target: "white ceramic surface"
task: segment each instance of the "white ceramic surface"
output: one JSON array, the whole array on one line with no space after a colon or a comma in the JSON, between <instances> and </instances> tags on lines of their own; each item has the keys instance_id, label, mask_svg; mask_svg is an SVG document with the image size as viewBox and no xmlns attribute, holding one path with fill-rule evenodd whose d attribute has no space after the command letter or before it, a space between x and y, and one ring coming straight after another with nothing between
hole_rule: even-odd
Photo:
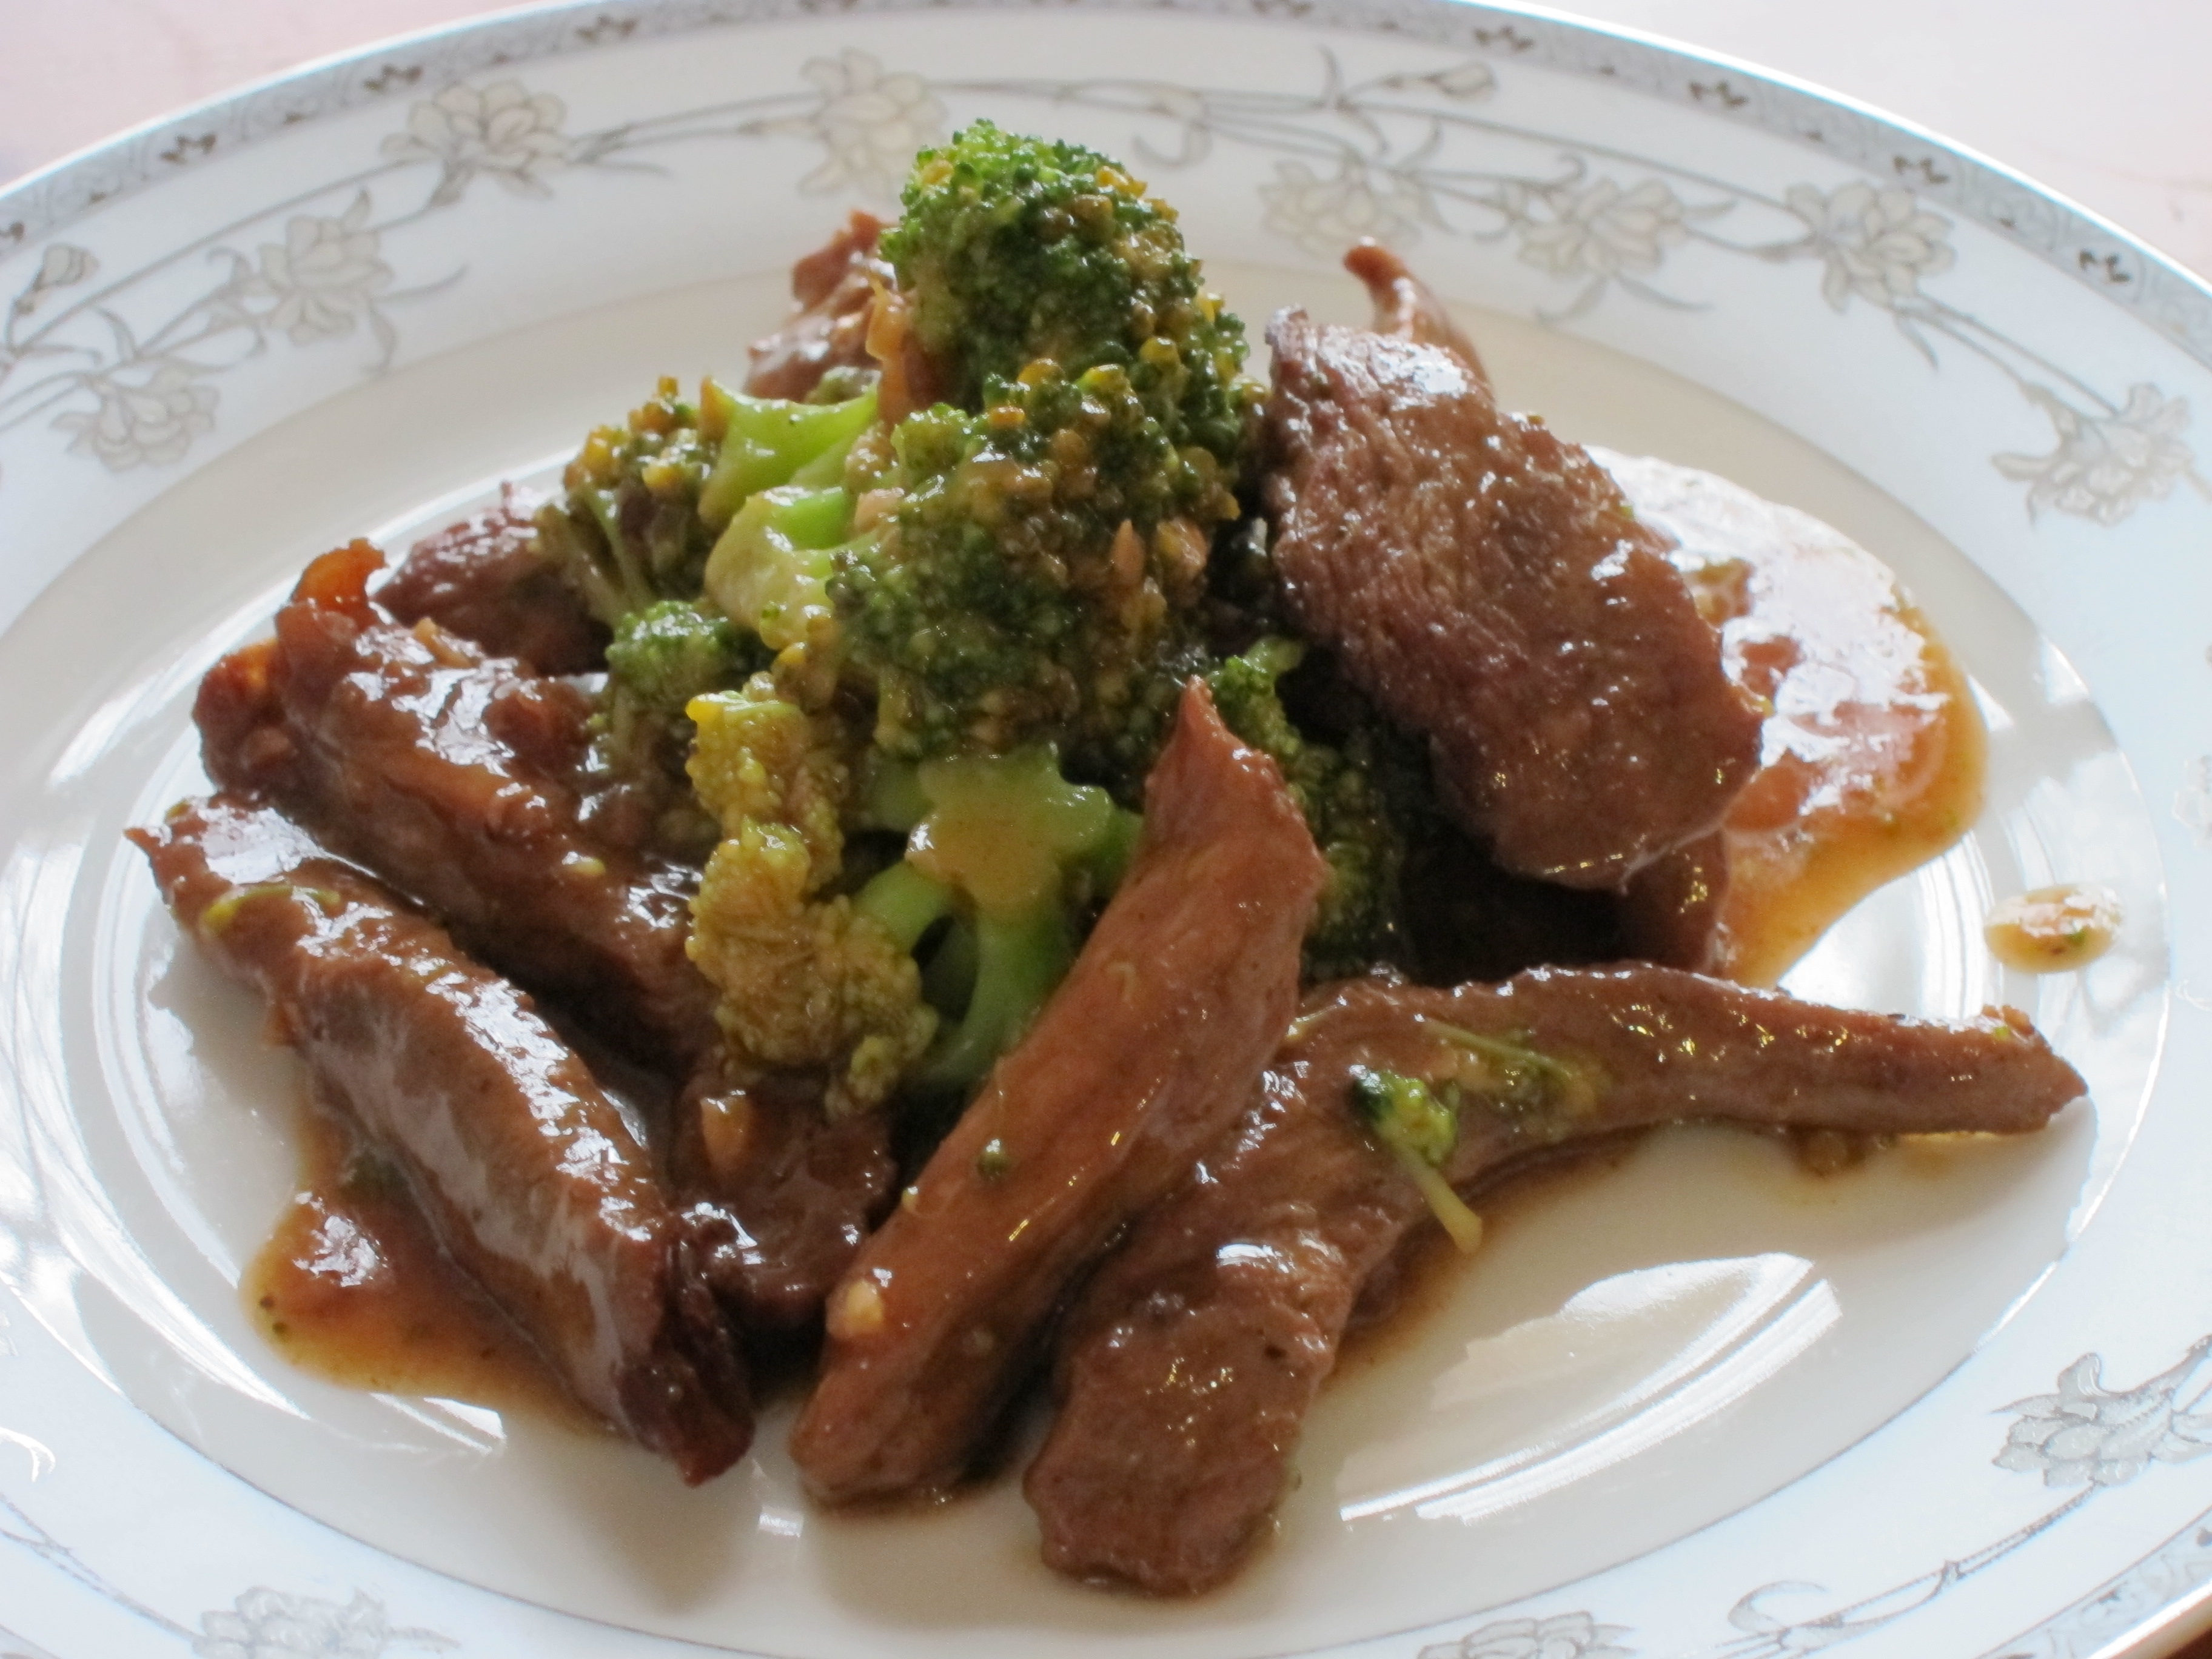
<instances>
[{"instance_id":1,"label":"white ceramic surface","mask_svg":"<svg viewBox=\"0 0 2212 1659\"><path fill-rule=\"evenodd\" d=\"M777 1656L1370 1653L1413 1659L1607 1659L1617 1655L2081 1656L2186 1618L2212 1568L2212 1284L2211 1128L2198 1102L2212 1064L2207 592L2198 551L2212 525L2190 421L2212 389L2212 295L2118 234L1938 142L1770 79L1540 16L1437 3L1242 0L1182 9L682 4L552 9L376 52L164 124L0 197L0 707L15 713L0 740L0 1651L46 1656L646 1656L705 1648ZM214 654L255 631L307 555L368 528L394 546L511 477L537 473L661 374L728 369L781 307L781 270L854 200L881 207L913 147L977 114L1096 143L1148 175L1254 327L1278 303L1358 314L1334 255L1358 233L1393 240L1467 314L1507 396L1577 437L1712 468L1828 519L1893 563L1975 675L1994 735L1990 810L1958 852L1862 905L1790 978L1808 995L1922 1012L2026 1006L2094 1085L2046 1136L2012 1145L1911 1150L1813 1183L1764 1143L1707 1131L1659 1136L1621 1166L1509 1204L1485 1253L1407 1330L1357 1352L1312 1420L1278 1540L1230 1590L1187 1607L1098 1595L1045 1574L1018 1495L1002 1486L922 1516L827 1517L798 1498L774 1416L741 1469L697 1493L641 1453L447 1402L353 1395L291 1373L252 1336L234 1286L291 1180L292 1064L258 1045L253 1008L179 943L119 833L194 784L191 690ZM2119 947L2084 975L2033 981L1999 969L1978 937L1991 898L2057 878L2106 882L2127 906Z\"/></svg>"}]
</instances>

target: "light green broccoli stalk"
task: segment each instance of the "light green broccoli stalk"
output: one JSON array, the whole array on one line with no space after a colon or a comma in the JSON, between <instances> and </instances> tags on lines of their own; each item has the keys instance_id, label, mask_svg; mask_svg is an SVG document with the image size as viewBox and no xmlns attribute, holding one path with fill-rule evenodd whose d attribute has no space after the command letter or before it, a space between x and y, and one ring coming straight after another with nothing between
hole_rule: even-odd
<instances>
[{"instance_id":1,"label":"light green broccoli stalk","mask_svg":"<svg viewBox=\"0 0 2212 1659\"><path fill-rule=\"evenodd\" d=\"M673 379L663 379L651 398L631 412L624 424L593 429L564 473L564 495L540 510L534 526L540 550L599 619L611 626L663 599L700 598L710 553L725 528L755 493L793 483L817 488L841 485L849 451L876 420L873 389L842 404L816 404L748 398L708 380L696 404L680 398Z\"/></svg>"},{"instance_id":2,"label":"light green broccoli stalk","mask_svg":"<svg viewBox=\"0 0 2212 1659\"><path fill-rule=\"evenodd\" d=\"M1079 918L1116 884L1133 842L1139 820L1115 805L1103 790L1067 783L1050 748L1038 747L1001 757L969 757L925 763L911 771L914 795L927 810L911 829L906 858L871 880L854 904L910 951L948 921L924 971L924 992L958 1023L942 1033L914 1077L917 1087L939 1091L971 1087L1022 1034L1073 962ZM873 792L880 800L900 793L887 784Z\"/></svg>"},{"instance_id":3,"label":"light green broccoli stalk","mask_svg":"<svg viewBox=\"0 0 2212 1659\"><path fill-rule=\"evenodd\" d=\"M843 483L846 458L855 441L876 422L878 397L873 387L845 402L823 404L755 398L732 392L710 379L702 387L701 426L722 435L713 468L698 496L701 517L709 530L720 532L755 493L787 484L821 487Z\"/></svg>"},{"instance_id":4,"label":"light green broccoli stalk","mask_svg":"<svg viewBox=\"0 0 2212 1659\"><path fill-rule=\"evenodd\" d=\"M1389 1070L1354 1067L1351 1079L1351 1103L1376 1139L1398 1159L1458 1249L1469 1254L1480 1246L1483 1231L1481 1219L1461 1200L1440 1171L1456 1147L1459 1132L1456 1090L1443 1085L1443 1098L1425 1081Z\"/></svg>"}]
</instances>

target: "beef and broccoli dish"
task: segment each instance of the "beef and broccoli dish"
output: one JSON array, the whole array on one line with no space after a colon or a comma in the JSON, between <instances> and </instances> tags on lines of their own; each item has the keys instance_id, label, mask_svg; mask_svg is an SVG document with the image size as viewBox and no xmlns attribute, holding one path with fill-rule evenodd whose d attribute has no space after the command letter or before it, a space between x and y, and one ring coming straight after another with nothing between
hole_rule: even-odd
<instances>
[{"instance_id":1,"label":"beef and broccoli dish","mask_svg":"<svg viewBox=\"0 0 2212 1659\"><path fill-rule=\"evenodd\" d=\"M135 835L181 928L263 1000L327 1121L582 1410L703 1482L745 1453L761 1366L819 1351L790 1445L820 1502L936 1495L975 1475L1018 1398L1047 1390L1057 1415L1024 1480L1054 1569L1172 1595L1220 1583L1264 1536L1310 1407L1349 1327L1425 1233L1476 1247L1481 1193L1530 1163L1670 1121L1718 1121L1871 1146L1896 1135L2032 1132L2083 1091L2080 1079L2015 1012L1950 1024L1818 1006L1760 988L1850 902L1963 831L1977 799L1979 729L1960 674L1881 567L1818 524L1680 467L1593 453L1498 402L1476 349L1402 261L1370 244L1346 257L1374 300L1367 327L1274 317L1264 380L1165 204L1105 155L977 124L916 160L896 224L858 214L793 271L794 310L736 383L659 381L624 418L587 434L550 500L518 489L388 565L365 541L316 557L263 638L212 669L194 708L212 791ZM1820 627L1886 631L1887 680L1844 683L1791 586L1819 558L1856 583ZM1850 851L1849 826L1881 821L1883 852Z\"/></svg>"}]
</instances>

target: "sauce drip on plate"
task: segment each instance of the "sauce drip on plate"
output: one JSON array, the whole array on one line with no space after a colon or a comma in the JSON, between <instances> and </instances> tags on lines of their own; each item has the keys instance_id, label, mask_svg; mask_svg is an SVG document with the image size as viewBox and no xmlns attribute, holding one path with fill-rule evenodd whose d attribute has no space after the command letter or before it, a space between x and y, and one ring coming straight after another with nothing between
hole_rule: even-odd
<instances>
[{"instance_id":1,"label":"sauce drip on plate","mask_svg":"<svg viewBox=\"0 0 2212 1659\"><path fill-rule=\"evenodd\" d=\"M583 1425L591 1420L551 1376L526 1339L449 1261L421 1218L399 1171L358 1146L351 1132L332 1112L317 1107L300 1114L304 1141L300 1188L245 1275L241 1291L262 1335L288 1360L333 1382L367 1391L451 1398L500 1409L520 1408Z\"/></svg>"},{"instance_id":2,"label":"sauce drip on plate","mask_svg":"<svg viewBox=\"0 0 2212 1659\"><path fill-rule=\"evenodd\" d=\"M1760 767L1725 819L1729 876L1714 971L1750 984L1772 984L1836 920L1869 893L1948 849L1981 811L1987 737L1966 676L1885 565L1826 524L1705 471L1594 448L1591 455L1615 477L1641 520L1668 532L1679 544L1674 556L1707 619L1721 629L1729 675L1768 704Z\"/></svg>"},{"instance_id":3,"label":"sauce drip on plate","mask_svg":"<svg viewBox=\"0 0 2212 1659\"><path fill-rule=\"evenodd\" d=\"M2111 890L2087 883L2039 888L1998 902L1990 912L1984 932L1991 952L2005 965L2032 973L2069 971L2086 966L2110 948L2120 922L2120 903Z\"/></svg>"}]
</instances>

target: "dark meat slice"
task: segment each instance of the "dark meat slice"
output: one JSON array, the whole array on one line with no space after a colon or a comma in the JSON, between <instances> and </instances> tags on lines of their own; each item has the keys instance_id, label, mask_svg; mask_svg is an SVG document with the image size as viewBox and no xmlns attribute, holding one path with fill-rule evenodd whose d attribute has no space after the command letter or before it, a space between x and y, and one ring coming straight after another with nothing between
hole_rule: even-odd
<instances>
[{"instance_id":1,"label":"dark meat slice","mask_svg":"<svg viewBox=\"0 0 2212 1659\"><path fill-rule=\"evenodd\" d=\"M1486 387L1489 379L1474 346L1450 317L1442 301L1413 273L1398 255L1371 239L1364 239L1345 255L1344 267L1367 287L1375 309L1374 331L1437 347L1456 355Z\"/></svg>"},{"instance_id":2,"label":"dark meat slice","mask_svg":"<svg viewBox=\"0 0 2212 1659\"><path fill-rule=\"evenodd\" d=\"M1479 376L1449 349L1367 331L1319 325L1291 310L1272 322L1275 383L1265 416L1273 465L1262 485L1287 606L1302 631L1340 653L1347 675L1394 720L1428 738L1444 801L1507 869L1580 888L1617 888L1643 865L1714 830L1759 758L1759 715L1723 672L1717 636L1698 612L1659 536L1638 524L1605 473L1537 421L1502 412Z\"/></svg>"},{"instance_id":3,"label":"dark meat slice","mask_svg":"<svg viewBox=\"0 0 2212 1659\"><path fill-rule=\"evenodd\" d=\"M745 392L757 397L802 400L810 396L831 368L874 367L866 348L870 305L876 289L896 283L890 268L877 253L881 222L858 210L827 245L798 261L792 273L792 289L799 310L778 331L752 343Z\"/></svg>"},{"instance_id":4,"label":"dark meat slice","mask_svg":"<svg viewBox=\"0 0 2212 1659\"><path fill-rule=\"evenodd\" d=\"M1295 1007L1301 944L1327 871L1274 763L1227 732L1200 682L1186 688L1173 736L1147 781L1146 823L1134 862L1072 970L1024 1041L1008 1054L829 1303L827 1356L817 1387L793 1433L793 1453L811 1489L834 1500L929 1488L957 1479L1024 1373L1044 1326L1073 1279L1123 1225L1180 1182L1199 1151L1234 1120Z\"/></svg>"},{"instance_id":5,"label":"dark meat slice","mask_svg":"<svg viewBox=\"0 0 2212 1659\"><path fill-rule=\"evenodd\" d=\"M653 1178L648 1158L582 1061L539 1018L526 995L461 954L447 935L353 867L327 856L276 811L223 796L178 809L159 829L133 832L179 923L228 973L259 988L285 1041L301 1051L319 1090L404 1167L417 1201L443 1248L523 1329L581 1402L672 1460L693 1484L722 1472L747 1449L752 1421L741 1366L700 1268L697 1249Z\"/></svg>"},{"instance_id":6,"label":"dark meat slice","mask_svg":"<svg viewBox=\"0 0 2212 1659\"><path fill-rule=\"evenodd\" d=\"M580 674L603 667L607 631L539 553L531 518L537 504L534 496L510 483L502 485L500 504L419 541L374 596L379 605L404 624L428 619L495 656L514 658L545 675Z\"/></svg>"},{"instance_id":7,"label":"dark meat slice","mask_svg":"<svg viewBox=\"0 0 2212 1659\"><path fill-rule=\"evenodd\" d=\"M896 1176L887 1113L863 1111L833 1119L824 1115L820 1079L775 1079L742 1090L720 1085L712 1067L685 1092L672 1163L679 1190L701 1200L694 1209L708 1252L703 1264L709 1280L749 1330L789 1330L817 1316L831 1288L844 1275L888 1202Z\"/></svg>"},{"instance_id":8,"label":"dark meat slice","mask_svg":"<svg viewBox=\"0 0 2212 1659\"><path fill-rule=\"evenodd\" d=\"M381 556L363 542L317 559L276 618L275 640L234 653L209 672L195 704L207 769L223 788L267 794L338 853L365 865L428 908L492 965L565 1007L638 1060L680 1074L714 1042L711 988L686 957L691 872L612 847L586 830L574 781L591 706L575 688L483 653L428 620L410 629L387 620L365 596Z\"/></svg>"},{"instance_id":9,"label":"dark meat slice","mask_svg":"<svg viewBox=\"0 0 2212 1659\"><path fill-rule=\"evenodd\" d=\"M1717 831L1676 848L1635 872L1620 894L1620 956L1660 965L1702 972L1718 972L1717 958L1722 950L1720 926L1729 884L1729 851L1724 830Z\"/></svg>"},{"instance_id":10,"label":"dark meat slice","mask_svg":"<svg viewBox=\"0 0 2212 1659\"><path fill-rule=\"evenodd\" d=\"M1410 836L1403 881L1403 907L1410 945L1409 974L1424 984L1447 986L1473 981L1496 981L1535 965L1585 965L1623 960L1621 899L1615 894L1574 890L1505 872L1466 834L1441 818L1431 818Z\"/></svg>"},{"instance_id":11,"label":"dark meat slice","mask_svg":"<svg viewBox=\"0 0 2212 1659\"><path fill-rule=\"evenodd\" d=\"M1347 1095L1355 1066L1462 1081L1459 1140L1443 1173L1464 1192L1516 1160L1576 1141L1682 1118L1871 1133L2032 1131L2083 1091L2081 1079L2015 1012L1954 1026L1820 1007L1671 969L1635 967L1599 970L1537 969L1500 985L1437 991L1356 981L1316 990L1248 1113L1176 1195L1152 1212L1095 1277L1064 1324L1056 1371L1061 1411L1025 1486L1043 1526L1045 1560L1061 1571L1176 1595L1206 1589L1235 1570L1274 1506L1304 1413L1326 1375L1362 1288L1429 1212L1413 1183L1355 1119ZM1439 1025L1534 1049L1562 1068L1526 1071L1510 1090L1499 1066L1451 1041Z\"/></svg>"}]
</instances>

